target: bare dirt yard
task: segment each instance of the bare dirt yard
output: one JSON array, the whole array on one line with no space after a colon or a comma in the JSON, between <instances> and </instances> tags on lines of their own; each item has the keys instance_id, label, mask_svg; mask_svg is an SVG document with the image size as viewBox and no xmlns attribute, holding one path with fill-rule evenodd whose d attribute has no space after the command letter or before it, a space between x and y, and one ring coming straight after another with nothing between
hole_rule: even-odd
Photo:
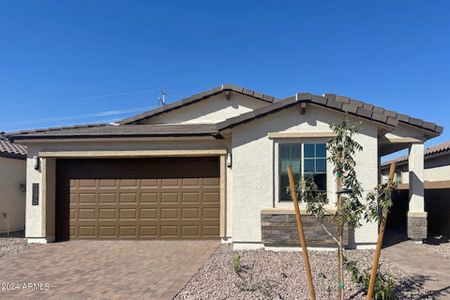
<instances>
[{"instance_id":1,"label":"bare dirt yard","mask_svg":"<svg viewBox=\"0 0 450 300\"><path fill-rule=\"evenodd\" d=\"M178 294L174 299L308 299L308 287L303 265L302 252L272 251L263 250L241 251L233 251L230 246L222 245L209 259L199 271ZM336 268L335 264L337 252L333 251L309 251L316 292L316 299L336 299L337 286L336 279ZM382 259L381 271L390 274L398 284L396 294L398 299L433 299L421 285L420 280L409 278L386 259ZM373 256L373 251L365 250L353 250L347 251L348 259L358 261L360 266L369 267ZM345 286L346 299L365 299L364 293L359 286L350 281L350 275L347 271ZM241 272L235 272L232 265L233 258L238 253L241 258Z\"/></svg>"},{"instance_id":2,"label":"bare dirt yard","mask_svg":"<svg viewBox=\"0 0 450 300\"><path fill-rule=\"evenodd\" d=\"M2 256L3 256L21 252L31 248L37 247L37 244L27 244L25 237L24 239L24 234L23 230L18 232L13 232L9 234L5 233L0 233L0 260Z\"/></svg>"}]
</instances>

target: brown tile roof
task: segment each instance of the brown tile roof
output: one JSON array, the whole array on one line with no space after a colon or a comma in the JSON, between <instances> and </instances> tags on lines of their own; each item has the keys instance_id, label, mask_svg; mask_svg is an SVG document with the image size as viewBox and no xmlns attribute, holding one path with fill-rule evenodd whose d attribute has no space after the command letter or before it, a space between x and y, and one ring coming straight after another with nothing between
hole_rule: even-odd
<instances>
[{"instance_id":1,"label":"brown tile roof","mask_svg":"<svg viewBox=\"0 0 450 300\"><path fill-rule=\"evenodd\" d=\"M26 157L27 151L25 146L17 144L15 144L6 139L4 135L0 132L0 157L4 157L16 159L25 159Z\"/></svg>"},{"instance_id":2,"label":"brown tile roof","mask_svg":"<svg viewBox=\"0 0 450 300\"><path fill-rule=\"evenodd\" d=\"M264 107L224 121L218 124L218 129L221 130L234 127L243 123L249 122L253 120L275 112L285 108L303 103L309 103L360 117L374 121L394 128L399 122L416 127L416 128L427 131L432 136L437 136L443 131L443 127L437 125L433 123L414 118L388 110L366 103L346 97L333 94L326 94L322 96L315 95L308 93L297 93L296 95L274 103Z\"/></svg>"},{"instance_id":3,"label":"brown tile roof","mask_svg":"<svg viewBox=\"0 0 450 300\"><path fill-rule=\"evenodd\" d=\"M12 140L33 139L53 139L76 138L126 137L149 137L168 136L172 137L185 136L218 136L219 134L214 124L189 124L167 125L156 125L152 124L146 125L110 125L101 124L97 125L65 127L61 128L56 128L48 130L38 130L12 133L8 134Z\"/></svg>"},{"instance_id":4,"label":"brown tile roof","mask_svg":"<svg viewBox=\"0 0 450 300\"><path fill-rule=\"evenodd\" d=\"M442 143L426 148L424 152L424 158L425 160L433 158L437 156L446 155L446 154L450 154L450 141L447 141ZM405 155L389 161L382 163L381 166L383 168L387 168L390 164L393 161L400 165L408 162L408 156Z\"/></svg>"},{"instance_id":5,"label":"brown tile roof","mask_svg":"<svg viewBox=\"0 0 450 300\"><path fill-rule=\"evenodd\" d=\"M441 126L379 107L343 96L338 96L334 94L327 94L320 96L307 93L298 93L294 96L278 101L273 97L262 94L232 85L223 85L218 87L170 104L121 121L119 126L113 126L109 124L100 124L82 125L42 129L9 133L10 139L41 138L50 138L55 137L62 138L66 135L70 137L121 136L157 136L196 135L204 135L208 134L215 135L222 130L237 126L301 103L308 103L370 120L391 128L395 127L400 123L422 130L431 137L439 135L443 130ZM139 125L140 128L134 128L131 124L136 124L140 120L194 103L225 91L232 91L269 103L263 107L226 120L213 127L205 128L206 124L199 124L201 131L199 127L183 125ZM172 126L170 130L163 126ZM179 126L176 132L172 132L175 128Z\"/></svg>"},{"instance_id":6,"label":"brown tile roof","mask_svg":"<svg viewBox=\"0 0 450 300\"><path fill-rule=\"evenodd\" d=\"M192 104L207 98L223 92L230 91L244 95L269 103L273 103L276 99L276 98L234 85L224 84L219 87L214 88L175 102L152 110L143 113L123 120L118 123L123 124L132 124L140 120L148 118L188 105Z\"/></svg>"}]
</instances>

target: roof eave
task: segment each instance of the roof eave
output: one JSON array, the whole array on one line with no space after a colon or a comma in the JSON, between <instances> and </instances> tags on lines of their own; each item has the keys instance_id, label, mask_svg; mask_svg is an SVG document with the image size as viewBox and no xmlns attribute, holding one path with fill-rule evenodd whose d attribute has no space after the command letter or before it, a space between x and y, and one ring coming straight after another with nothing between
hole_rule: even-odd
<instances>
[{"instance_id":1,"label":"roof eave","mask_svg":"<svg viewBox=\"0 0 450 300\"><path fill-rule=\"evenodd\" d=\"M268 103L274 103L277 98L270 96L247 89L234 85L224 84L219 87L214 88L189 97L167 105L159 108L154 109L144 113L122 120L117 123L124 125L131 124L140 120L152 117L178 109L182 107L187 106L216 95L220 94L224 92L233 92L259 100Z\"/></svg>"}]
</instances>

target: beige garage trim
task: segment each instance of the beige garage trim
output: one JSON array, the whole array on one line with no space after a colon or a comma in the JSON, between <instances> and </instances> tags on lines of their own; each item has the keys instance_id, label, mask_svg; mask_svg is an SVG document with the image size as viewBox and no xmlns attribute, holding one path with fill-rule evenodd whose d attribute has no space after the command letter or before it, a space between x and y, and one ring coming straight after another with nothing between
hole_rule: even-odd
<instances>
[{"instance_id":1,"label":"beige garage trim","mask_svg":"<svg viewBox=\"0 0 450 300\"><path fill-rule=\"evenodd\" d=\"M153 150L131 151L65 151L43 152L39 152L39 156L43 158L123 158L130 157L128 158L149 157L162 157L166 156L175 157L190 157L213 156L226 155L228 151L221 149L215 149L211 150Z\"/></svg>"},{"instance_id":2,"label":"beige garage trim","mask_svg":"<svg viewBox=\"0 0 450 300\"><path fill-rule=\"evenodd\" d=\"M55 170L55 158L87 158L91 157L104 158L137 157L151 157L178 156L182 157L197 156L220 156L220 238L225 237L227 228L226 221L227 216L226 211L226 156L227 150L213 149L211 150L163 150L131 151L72 151L40 152L39 154L42 158L41 162L42 180L41 194L42 226L43 237L46 237L48 241L53 241L55 237ZM119 154L124 152L127 154Z\"/></svg>"}]
</instances>

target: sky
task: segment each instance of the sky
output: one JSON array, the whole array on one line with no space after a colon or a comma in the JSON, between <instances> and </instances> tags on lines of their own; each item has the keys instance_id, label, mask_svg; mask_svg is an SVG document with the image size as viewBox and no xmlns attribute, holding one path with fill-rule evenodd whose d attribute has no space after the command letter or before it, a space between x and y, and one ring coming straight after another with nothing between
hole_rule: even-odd
<instances>
[{"instance_id":1,"label":"sky","mask_svg":"<svg viewBox=\"0 0 450 300\"><path fill-rule=\"evenodd\" d=\"M154 1L45 1L19 1L0 1L0 131L12 131L66 125L115 121L158 106L159 88L166 90L169 103L225 83L231 83L281 98L300 92L309 92L317 94L332 93L344 95L429 121L450 128L450 1L359 1ZM427 143L434 144L450 139L450 133L445 130L443 134Z\"/></svg>"}]
</instances>

